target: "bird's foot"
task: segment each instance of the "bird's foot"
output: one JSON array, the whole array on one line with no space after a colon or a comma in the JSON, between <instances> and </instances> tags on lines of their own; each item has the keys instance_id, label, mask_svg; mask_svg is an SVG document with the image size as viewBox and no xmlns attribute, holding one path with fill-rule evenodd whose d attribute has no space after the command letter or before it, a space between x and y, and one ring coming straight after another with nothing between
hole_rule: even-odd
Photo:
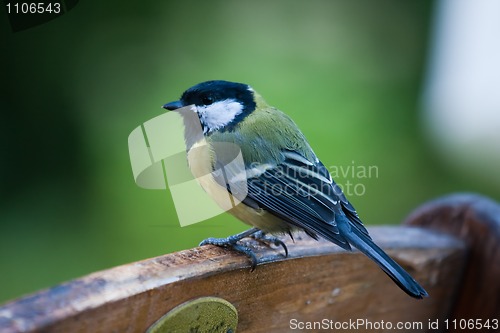
<instances>
[{"instance_id":1,"label":"bird's foot","mask_svg":"<svg viewBox=\"0 0 500 333\"><path fill-rule=\"evenodd\" d=\"M288 250L286 244L277 237L268 234L261 230L259 230L251 235L251 237L258 241L267 245L268 247L271 243L272 244L276 246L280 246L284 249L286 258L288 255Z\"/></svg>"},{"instance_id":2,"label":"bird's foot","mask_svg":"<svg viewBox=\"0 0 500 333\"><path fill-rule=\"evenodd\" d=\"M251 270L253 271L256 267L258 261L252 249L249 247L238 244L239 241L244 238L252 235L260 231L258 228L253 228L248 230L241 233L224 238L208 238L202 241L198 246L209 245L214 245L223 247L230 248L236 251L244 254L251 259Z\"/></svg>"}]
</instances>

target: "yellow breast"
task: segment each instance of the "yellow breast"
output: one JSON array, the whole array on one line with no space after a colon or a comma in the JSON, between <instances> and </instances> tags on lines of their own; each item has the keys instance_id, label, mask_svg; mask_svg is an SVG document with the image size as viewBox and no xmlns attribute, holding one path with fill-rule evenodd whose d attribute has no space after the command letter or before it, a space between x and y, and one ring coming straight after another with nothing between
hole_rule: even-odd
<instances>
[{"instance_id":1,"label":"yellow breast","mask_svg":"<svg viewBox=\"0 0 500 333\"><path fill-rule=\"evenodd\" d=\"M193 144L187 155L190 169L193 175L197 180L200 185L217 204L220 207L245 223L256 227L264 231L274 233L287 233L294 228L279 218L262 209L255 209L242 203L234 205L240 201L235 198L222 186L216 181L212 174L213 170L213 152L204 138Z\"/></svg>"}]
</instances>

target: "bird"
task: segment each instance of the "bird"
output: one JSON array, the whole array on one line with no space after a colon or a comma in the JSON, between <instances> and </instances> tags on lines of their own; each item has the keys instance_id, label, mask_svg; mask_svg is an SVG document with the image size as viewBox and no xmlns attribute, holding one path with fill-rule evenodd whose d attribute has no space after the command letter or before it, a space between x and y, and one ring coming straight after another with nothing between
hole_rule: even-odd
<instances>
[{"instance_id":1,"label":"bird","mask_svg":"<svg viewBox=\"0 0 500 333\"><path fill-rule=\"evenodd\" d=\"M257 261L252 249L238 243L241 239L251 236L257 239L282 246L288 256L287 245L276 236L287 233L293 238L293 232L302 231L316 240L321 237L349 251L354 247L371 259L409 296L419 299L429 296L426 290L378 246L373 241L355 209L335 182L327 169L314 152L306 138L292 119L280 110L267 104L261 95L247 84L220 80L212 80L197 84L184 91L180 99L163 105L164 109L177 112L183 117L184 137L189 168L204 190L221 206L228 197L236 204L226 211L253 228L225 238L209 238L200 243L228 247L245 254L252 259L253 269ZM242 158L242 167L225 168L236 154L226 147L236 147ZM214 172L221 169L231 169L223 174Z\"/></svg>"}]
</instances>

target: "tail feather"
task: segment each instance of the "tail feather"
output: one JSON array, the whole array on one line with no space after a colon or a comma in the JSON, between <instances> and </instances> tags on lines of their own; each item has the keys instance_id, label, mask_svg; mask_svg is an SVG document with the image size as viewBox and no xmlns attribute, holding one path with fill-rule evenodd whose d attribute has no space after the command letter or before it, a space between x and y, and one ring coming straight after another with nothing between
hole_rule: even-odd
<instances>
[{"instance_id":1,"label":"tail feather","mask_svg":"<svg viewBox=\"0 0 500 333\"><path fill-rule=\"evenodd\" d=\"M371 259L376 262L381 269L405 292L412 297L420 299L428 296L428 294L423 287L422 287L397 263L391 258L368 237L360 232L356 228L352 228L348 221L339 221L338 226L341 233L348 241L352 245Z\"/></svg>"}]
</instances>

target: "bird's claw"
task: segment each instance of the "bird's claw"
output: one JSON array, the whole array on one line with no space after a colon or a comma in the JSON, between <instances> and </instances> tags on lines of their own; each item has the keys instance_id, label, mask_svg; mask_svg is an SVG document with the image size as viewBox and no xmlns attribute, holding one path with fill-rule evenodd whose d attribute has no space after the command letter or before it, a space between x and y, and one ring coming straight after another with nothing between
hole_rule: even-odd
<instances>
[{"instance_id":1,"label":"bird's claw","mask_svg":"<svg viewBox=\"0 0 500 333\"><path fill-rule=\"evenodd\" d=\"M202 241L198 246L209 245L221 246L223 247L230 248L238 252L245 254L251 261L251 272L255 269L258 262L257 258L251 248L237 244L240 240L253 234L260 230L256 228L252 228L244 232L224 238L209 238Z\"/></svg>"},{"instance_id":2,"label":"bird's claw","mask_svg":"<svg viewBox=\"0 0 500 333\"><path fill-rule=\"evenodd\" d=\"M199 244L200 246L207 245L212 245L229 248L238 252L245 254L251 261L251 272L255 269L258 262L257 258L251 248L237 244L238 240L233 239L234 236L230 236L226 238L209 238L204 240Z\"/></svg>"},{"instance_id":3,"label":"bird's claw","mask_svg":"<svg viewBox=\"0 0 500 333\"><path fill-rule=\"evenodd\" d=\"M258 232L254 233L251 237L258 241L267 245L272 244L276 246L280 246L284 249L285 253L285 257L288 257L288 250L286 244L281 240L278 237L266 234L264 231L259 230Z\"/></svg>"},{"instance_id":4,"label":"bird's claw","mask_svg":"<svg viewBox=\"0 0 500 333\"><path fill-rule=\"evenodd\" d=\"M253 250L249 247L238 244L240 240L246 237L251 237L260 242L268 245L272 244L276 246L280 246L284 249L286 258L288 255L288 250L284 242L278 238L274 236L268 235L264 232L256 228L252 228L244 232L224 238L209 238L204 240L199 244L200 246L207 245L211 245L220 246L233 249L238 252L245 254L251 261L251 271L255 270L258 260Z\"/></svg>"}]
</instances>

